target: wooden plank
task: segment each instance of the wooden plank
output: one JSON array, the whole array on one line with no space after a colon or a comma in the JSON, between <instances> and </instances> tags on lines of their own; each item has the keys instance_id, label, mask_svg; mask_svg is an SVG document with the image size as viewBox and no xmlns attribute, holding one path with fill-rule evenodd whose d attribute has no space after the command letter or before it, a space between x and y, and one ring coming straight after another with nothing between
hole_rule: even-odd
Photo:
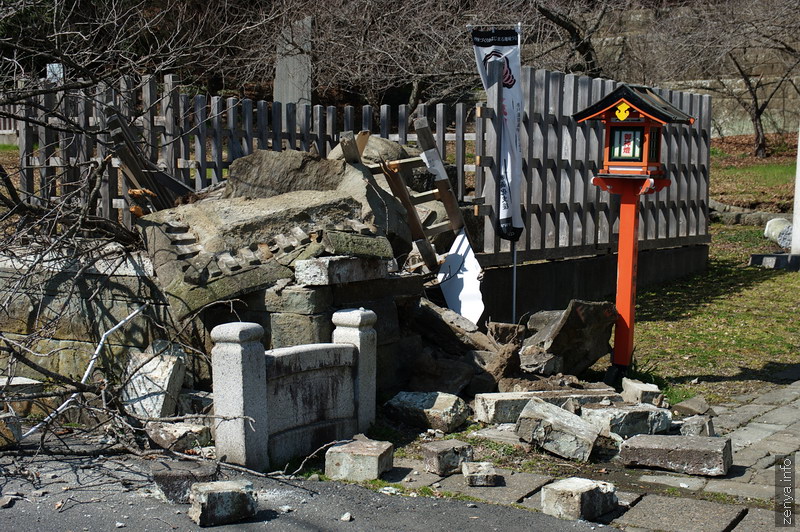
<instances>
[{"instance_id":1,"label":"wooden plank","mask_svg":"<svg viewBox=\"0 0 800 532\"><path fill-rule=\"evenodd\" d=\"M592 155L591 134L591 127L586 121L576 126L576 156L580 161L580 165L577 169L575 176L576 195L574 199L582 205L582 211L579 217L580 229L580 239L574 243L577 245L586 245L592 242L594 223L590 228L588 225L591 218L589 206L595 187L591 183L592 172L590 163ZM578 87L577 108L581 110L586 108L592 101L592 79L587 76L579 76L578 81Z\"/></svg>"},{"instance_id":2,"label":"wooden plank","mask_svg":"<svg viewBox=\"0 0 800 532\"><path fill-rule=\"evenodd\" d=\"M157 162L158 158L158 137L155 126L155 119L159 97L158 92L157 81L155 77L151 75L146 75L142 77L142 131L143 145L142 152L147 159L152 162Z\"/></svg>"},{"instance_id":3,"label":"wooden plank","mask_svg":"<svg viewBox=\"0 0 800 532\"><path fill-rule=\"evenodd\" d=\"M356 136L356 142L358 149L360 155L363 155L365 149L371 134L368 130L361 130Z\"/></svg>"},{"instance_id":4,"label":"wooden plank","mask_svg":"<svg viewBox=\"0 0 800 532\"><path fill-rule=\"evenodd\" d=\"M446 160L446 148L445 135L447 130L446 105L441 103L436 105L436 145L438 149L440 157L442 161Z\"/></svg>"},{"instance_id":5,"label":"wooden plank","mask_svg":"<svg viewBox=\"0 0 800 532\"><path fill-rule=\"evenodd\" d=\"M355 136L352 131L345 131L340 134L340 139L339 146L341 147L343 156L345 161L350 164L356 164L361 162L361 157L356 143Z\"/></svg>"},{"instance_id":6,"label":"wooden plank","mask_svg":"<svg viewBox=\"0 0 800 532\"><path fill-rule=\"evenodd\" d=\"M328 154L338 142L337 113L335 106L328 106L326 112L326 124L327 128L326 143L326 149L325 154Z\"/></svg>"},{"instance_id":7,"label":"wooden plank","mask_svg":"<svg viewBox=\"0 0 800 532\"><path fill-rule=\"evenodd\" d=\"M74 131L62 130L57 132L59 139L59 147L60 155L64 164L64 168L61 173L61 196L72 196L78 191L79 187L80 177L78 167L74 165L77 161L77 140L78 136ZM73 90L60 93L59 111L64 118L73 122L77 113L77 96Z\"/></svg>"},{"instance_id":8,"label":"wooden plank","mask_svg":"<svg viewBox=\"0 0 800 532\"><path fill-rule=\"evenodd\" d=\"M256 124L258 149L263 150L269 149L270 129L268 121L269 111L268 104L269 103L263 100L258 100L256 106Z\"/></svg>"},{"instance_id":9,"label":"wooden plank","mask_svg":"<svg viewBox=\"0 0 800 532\"><path fill-rule=\"evenodd\" d=\"M702 203L701 213L702 217L698 231L698 234L708 235L709 229L709 182L710 160L710 145L712 122L712 100L710 95L703 95L700 109L700 115L697 121L700 128L700 157L699 162L700 174L699 178L700 182L700 189L698 195L699 199Z\"/></svg>"},{"instance_id":10,"label":"wooden plank","mask_svg":"<svg viewBox=\"0 0 800 532\"><path fill-rule=\"evenodd\" d=\"M520 131L520 136L522 167L521 199L522 207L523 228L517 246L517 250L527 250L531 248L531 221L532 217L531 200L531 178L533 165L532 146L532 106L533 72L532 67L523 67L521 80L522 86L522 121Z\"/></svg>"},{"instance_id":11,"label":"wooden plank","mask_svg":"<svg viewBox=\"0 0 800 532\"><path fill-rule=\"evenodd\" d=\"M208 137L207 130L207 122L206 99L205 95L197 95L194 97L195 137L195 160L197 164L195 178L195 188L199 190L209 185L210 181L208 173L207 150L207 141Z\"/></svg>"},{"instance_id":12,"label":"wooden plank","mask_svg":"<svg viewBox=\"0 0 800 532\"><path fill-rule=\"evenodd\" d=\"M273 151L283 151L283 146L282 138L283 134L282 113L283 111L281 102L272 102L271 114L272 116L272 136L271 143Z\"/></svg>"},{"instance_id":13,"label":"wooden plank","mask_svg":"<svg viewBox=\"0 0 800 532\"><path fill-rule=\"evenodd\" d=\"M239 115L240 108L238 98L230 97L226 99L225 107L226 123L226 131L224 136L227 138L227 155L226 159L228 167L236 159L242 156L243 152L241 136L241 131L239 127Z\"/></svg>"},{"instance_id":14,"label":"wooden plank","mask_svg":"<svg viewBox=\"0 0 800 532\"><path fill-rule=\"evenodd\" d=\"M295 103L287 103L285 107L286 129L287 136L286 140L287 144L287 149L293 150L297 150L297 111Z\"/></svg>"},{"instance_id":15,"label":"wooden plank","mask_svg":"<svg viewBox=\"0 0 800 532\"><path fill-rule=\"evenodd\" d=\"M179 106L178 117L179 131L178 129L179 140L177 144L177 156L178 160L189 160L191 157L191 130L190 103L189 96L185 94L179 94ZM192 185L191 173L193 169L186 167L181 167L177 172L183 182L188 185Z\"/></svg>"},{"instance_id":16,"label":"wooden plank","mask_svg":"<svg viewBox=\"0 0 800 532\"><path fill-rule=\"evenodd\" d=\"M325 128L325 115L323 106L319 105L315 105L313 108L313 120L314 144L318 153L323 157L326 155Z\"/></svg>"},{"instance_id":17,"label":"wooden plank","mask_svg":"<svg viewBox=\"0 0 800 532\"><path fill-rule=\"evenodd\" d=\"M42 199L56 196L56 171L48 165L48 161L54 157L58 143L58 136L54 129L46 125L56 108L56 95L52 92L47 92L39 96L39 105L35 112L37 120L41 123L37 126L39 148L38 152L39 158L39 194ZM27 181L27 172L29 171L32 178L34 170L25 168L29 164L21 164L25 178L23 181ZM33 183L28 188L27 183L23 191L34 194ZM33 140L31 140L29 149L31 154L33 153ZM27 150L20 147L20 154ZM33 113L33 109L29 108L26 112ZM20 135L20 143L24 136Z\"/></svg>"},{"instance_id":18,"label":"wooden plank","mask_svg":"<svg viewBox=\"0 0 800 532\"><path fill-rule=\"evenodd\" d=\"M245 98L240 103L242 118L242 138L241 142L242 148L242 155L250 155L253 151L255 133L253 125L253 102L250 98Z\"/></svg>"},{"instance_id":19,"label":"wooden plank","mask_svg":"<svg viewBox=\"0 0 800 532\"><path fill-rule=\"evenodd\" d=\"M559 118L561 123L562 145L560 161L562 188L562 195L559 201L566 202L567 208L563 213L562 218L563 228L562 245L573 246L581 243L581 231L579 214L575 208L575 201L578 175L576 170L577 138L577 126L572 115L578 111L578 77L573 74L567 74L564 78L564 84L562 106Z\"/></svg>"},{"instance_id":20,"label":"wooden plank","mask_svg":"<svg viewBox=\"0 0 800 532\"><path fill-rule=\"evenodd\" d=\"M354 107L352 105L348 105L344 107L343 116L343 131L355 131Z\"/></svg>"},{"instance_id":21,"label":"wooden plank","mask_svg":"<svg viewBox=\"0 0 800 532\"><path fill-rule=\"evenodd\" d=\"M409 116L408 105L403 104L398 107L398 143L405 145L408 143L408 124Z\"/></svg>"},{"instance_id":22,"label":"wooden plank","mask_svg":"<svg viewBox=\"0 0 800 532\"><path fill-rule=\"evenodd\" d=\"M485 171L483 167L476 162L486 155L486 142L485 135L486 127L485 120L478 118L481 108L487 108L483 102L476 105L476 115L475 128L476 132L475 149L476 166L474 174L475 184L475 189L474 196L485 201ZM485 243L483 249L475 249L476 253L487 250Z\"/></svg>"},{"instance_id":23,"label":"wooden plank","mask_svg":"<svg viewBox=\"0 0 800 532\"><path fill-rule=\"evenodd\" d=\"M222 98L218 96L212 96L210 107L211 137L211 167L212 171L211 184L216 184L220 182L224 179L223 171L224 167L223 138L224 133L222 123L223 114L224 110Z\"/></svg>"},{"instance_id":24,"label":"wooden plank","mask_svg":"<svg viewBox=\"0 0 800 532\"><path fill-rule=\"evenodd\" d=\"M178 119L179 108L178 77L173 74L166 74L163 79L163 96L161 100L161 114L164 118L164 126L161 132L161 136L160 145L161 149L160 160L162 160L168 172L174 175L178 174L177 167L178 153L180 149L178 145L179 132Z\"/></svg>"},{"instance_id":25,"label":"wooden plank","mask_svg":"<svg viewBox=\"0 0 800 532\"><path fill-rule=\"evenodd\" d=\"M363 105L362 108L362 121L361 130L369 131L372 132L373 116L373 110L371 105Z\"/></svg>"},{"instance_id":26,"label":"wooden plank","mask_svg":"<svg viewBox=\"0 0 800 532\"><path fill-rule=\"evenodd\" d=\"M96 94L95 98L101 104L95 107L95 112L100 132L98 133L97 156L102 162L110 153L108 146L110 142L110 137L107 131L105 104L112 104L114 100L113 90L105 83L101 83L95 88ZM118 212L113 206L113 201L118 195L118 180L117 169L108 164L105 172L100 175L100 191L97 211L98 215L114 220L118 220Z\"/></svg>"},{"instance_id":27,"label":"wooden plank","mask_svg":"<svg viewBox=\"0 0 800 532\"><path fill-rule=\"evenodd\" d=\"M500 166L502 159L502 70L503 66L500 61L489 61L489 86L487 90L487 106L494 110L494 118L487 125L486 155L492 157L493 164L486 169L486 182L484 190L485 203L493 208L492 216L486 217L484 221L484 251L496 253L500 251L501 240L497 235L497 224L499 220L500 204Z\"/></svg>"},{"instance_id":28,"label":"wooden plank","mask_svg":"<svg viewBox=\"0 0 800 532\"><path fill-rule=\"evenodd\" d=\"M302 104L300 111L300 121L299 125L300 131L300 149L303 151L310 151L312 144L312 107L308 104Z\"/></svg>"},{"instance_id":29,"label":"wooden plank","mask_svg":"<svg viewBox=\"0 0 800 532\"><path fill-rule=\"evenodd\" d=\"M24 119L17 121L18 135L18 144L20 160L20 182L19 187L22 194L22 200L32 200L32 197L35 192L34 183L34 170L29 161L34 156L34 128L23 118L32 118L35 116L33 106L30 102L26 102L17 104L16 113Z\"/></svg>"},{"instance_id":30,"label":"wooden plank","mask_svg":"<svg viewBox=\"0 0 800 532\"><path fill-rule=\"evenodd\" d=\"M457 175L456 194L459 201L463 200L466 193L465 173L464 169L465 159L466 145L464 137L466 117L466 107L464 103L456 103L455 114L456 137L455 146L455 163Z\"/></svg>"}]
</instances>

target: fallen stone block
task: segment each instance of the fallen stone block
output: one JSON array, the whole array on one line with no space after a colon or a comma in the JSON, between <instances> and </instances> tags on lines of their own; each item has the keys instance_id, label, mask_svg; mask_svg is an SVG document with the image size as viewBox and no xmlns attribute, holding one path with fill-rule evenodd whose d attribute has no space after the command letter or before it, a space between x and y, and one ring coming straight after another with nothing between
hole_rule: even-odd
<instances>
[{"instance_id":1,"label":"fallen stone block","mask_svg":"<svg viewBox=\"0 0 800 532\"><path fill-rule=\"evenodd\" d=\"M348 443L334 446L326 450L325 465L325 475L335 480L361 481L378 479L382 473L390 470L393 466L393 444L386 442L367 440L359 440Z\"/></svg>"},{"instance_id":2,"label":"fallen stone block","mask_svg":"<svg viewBox=\"0 0 800 532\"><path fill-rule=\"evenodd\" d=\"M529 320L528 329L537 332L525 340L519 355L521 370L546 375L562 372L576 375L591 367L595 362L610 351L609 340L612 328L617 316L613 303L572 300L563 312L549 311L534 314Z\"/></svg>"},{"instance_id":3,"label":"fallen stone block","mask_svg":"<svg viewBox=\"0 0 800 532\"><path fill-rule=\"evenodd\" d=\"M623 401L631 403L648 403L660 407L668 407L667 403L663 394L656 384L646 383L635 379L623 378L622 383L623 390L622 395Z\"/></svg>"},{"instance_id":4,"label":"fallen stone block","mask_svg":"<svg viewBox=\"0 0 800 532\"><path fill-rule=\"evenodd\" d=\"M162 340L156 340L143 352L132 352L128 365L127 375L131 378L121 392L126 406L135 415L147 418L169 417L175 414L178 399L185 376L185 353L179 345Z\"/></svg>"},{"instance_id":5,"label":"fallen stone block","mask_svg":"<svg viewBox=\"0 0 800 532\"><path fill-rule=\"evenodd\" d=\"M491 487L497 485L499 477L496 470L491 462L462 462L462 473L466 481L468 486L477 487Z\"/></svg>"},{"instance_id":6,"label":"fallen stone block","mask_svg":"<svg viewBox=\"0 0 800 532\"><path fill-rule=\"evenodd\" d=\"M599 430L593 425L585 421L578 416L563 409L537 398L531 398L521 412L515 429L518 436L525 441L534 443L551 452L565 458L586 461L590 455L595 442L599 434Z\"/></svg>"},{"instance_id":7,"label":"fallen stone block","mask_svg":"<svg viewBox=\"0 0 800 532\"><path fill-rule=\"evenodd\" d=\"M602 435L607 436L612 432L623 437L628 437L640 434L655 434L668 431L672 420L672 416L669 410L657 407L651 404L640 404L618 403L613 405L589 404L583 405L581 409L581 418L597 427Z\"/></svg>"},{"instance_id":8,"label":"fallen stone block","mask_svg":"<svg viewBox=\"0 0 800 532\"><path fill-rule=\"evenodd\" d=\"M297 284L301 286L323 286L385 278L388 274L387 261L378 259L366 259L347 256L331 256L297 261L295 265L295 279Z\"/></svg>"},{"instance_id":9,"label":"fallen stone block","mask_svg":"<svg viewBox=\"0 0 800 532\"><path fill-rule=\"evenodd\" d=\"M571 477L543 486L541 492L542 512L559 518L572 520L581 519L590 521L615 509L618 504L615 486L611 483L576 477Z\"/></svg>"},{"instance_id":10,"label":"fallen stone block","mask_svg":"<svg viewBox=\"0 0 800 532\"><path fill-rule=\"evenodd\" d=\"M587 389L583 390L569 389L562 390L551 390L516 392L506 392L479 394L475 396L475 420L487 423L515 423L521 412L531 398L537 398L559 407L564 408L573 412L583 404L600 402L606 400L612 403L621 402L622 397L611 389Z\"/></svg>"},{"instance_id":11,"label":"fallen stone block","mask_svg":"<svg viewBox=\"0 0 800 532\"><path fill-rule=\"evenodd\" d=\"M22 417L28 417L31 413L42 414L48 414L52 412L53 408L46 406L42 400L37 401L33 400L26 400L14 401L14 395L35 394L42 393L45 387L44 383L38 380L20 376L14 376L12 377L0 377L0 388L5 394L5 404L9 406L16 415Z\"/></svg>"},{"instance_id":12,"label":"fallen stone block","mask_svg":"<svg viewBox=\"0 0 800 532\"><path fill-rule=\"evenodd\" d=\"M233 523L252 517L256 514L257 507L255 494L251 482L243 480L199 483L192 485L189 496L189 501L192 505L187 515L200 526L214 526Z\"/></svg>"},{"instance_id":13,"label":"fallen stone block","mask_svg":"<svg viewBox=\"0 0 800 532\"><path fill-rule=\"evenodd\" d=\"M385 406L389 415L403 422L413 426L437 429L447 433L453 432L464 423L469 415L470 410L466 403L456 395L438 392L400 392L388 402Z\"/></svg>"},{"instance_id":14,"label":"fallen stone block","mask_svg":"<svg viewBox=\"0 0 800 532\"><path fill-rule=\"evenodd\" d=\"M156 444L162 448L177 452L183 452L194 448L208 446L212 440L210 428L206 426L192 423L165 423L151 422L146 425L145 429L147 434Z\"/></svg>"},{"instance_id":15,"label":"fallen stone block","mask_svg":"<svg viewBox=\"0 0 800 532\"><path fill-rule=\"evenodd\" d=\"M441 440L427 443L421 445L425 470L440 476L444 476L459 471L463 462L471 462L473 458L473 448L470 444L456 440Z\"/></svg>"},{"instance_id":16,"label":"fallen stone block","mask_svg":"<svg viewBox=\"0 0 800 532\"><path fill-rule=\"evenodd\" d=\"M732 464L732 447L730 438L688 436L638 435L624 442L620 450L620 458L625 466L636 466L655 467L688 474L710 476L724 476Z\"/></svg>"},{"instance_id":17,"label":"fallen stone block","mask_svg":"<svg viewBox=\"0 0 800 532\"><path fill-rule=\"evenodd\" d=\"M192 485L199 483L206 483L215 481L217 477L217 465L207 462L183 461L160 461L152 464L151 469L154 482L166 500L173 503L184 504L189 502L189 495Z\"/></svg>"},{"instance_id":18,"label":"fallen stone block","mask_svg":"<svg viewBox=\"0 0 800 532\"><path fill-rule=\"evenodd\" d=\"M688 416L701 415L709 411L710 406L704 397L699 395L673 405L671 408L680 414Z\"/></svg>"},{"instance_id":19,"label":"fallen stone block","mask_svg":"<svg viewBox=\"0 0 800 532\"><path fill-rule=\"evenodd\" d=\"M0 414L0 449L10 446L16 445L21 439L22 435L21 426L18 417L10 413Z\"/></svg>"},{"instance_id":20,"label":"fallen stone block","mask_svg":"<svg viewBox=\"0 0 800 532\"><path fill-rule=\"evenodd\" d=\"M695 415L682 420L680 431L681 435L688 436L699 436L712 437L716 436L712 418L707 415Z\"/></svg>"}]
</instances>

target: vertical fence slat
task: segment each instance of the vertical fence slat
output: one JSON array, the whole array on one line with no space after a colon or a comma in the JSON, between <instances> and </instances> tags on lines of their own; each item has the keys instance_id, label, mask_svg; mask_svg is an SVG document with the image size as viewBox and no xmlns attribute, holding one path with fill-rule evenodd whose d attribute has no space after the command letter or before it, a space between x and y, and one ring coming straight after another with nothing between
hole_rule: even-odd
<instances>
[{"instance_id":1,"label":"vertical fence slat","mask_svg":"<svg viewBox=\"0 0 800 532\"><path fill-rule=\"evenodd\" d=\"M253 153L253 146L255 134L253 127L253 103L251 99L247 98L242 100L241 104L242 122L242 145L243 155L248 155Z\"/></svg>"},{"instance_id":2,"label":"vertical fence slat","mask_svg":"<svg viewBox=\"0 0 800 532\"><path fill-rule=\"evenodd\" d=\"M436 137L437 146L441 160L446 161L446 127L447 123L446 116L447 116L445 104L436 104Z\"/></svg>"},{"instance_id":3,"label":"vertical fence slat","mask_svg":"<svg viewBox=\"0 0 800 532\"><path fill-rule=\"evenodd\" d=\"M223 180L224 159L223 144L223 129L222 125L223 111L223 101L221 97L217 96L212 96L211 101L210 117L211 127L211 146L212 184L216 184Z\"/></svg>"},{"instance_id":4,"label":"vertical fence slat","mask_svg":"<svg viewBox=\"0 0 800 532\"><path fill-rule=\"evenodd\" d=\"M146 158L152 162L157 162L158 158L158 142L155 124L156 109L158 100L157 89L157 82L154 76L147 75L142 77L142 136L144 143L143 148L143 152Z\"/></svg>"},{"instance_id":5,"label":"vertical fence slat","mask_svg":"<svg viewBox=\"0 0 800 532\"><path fill-rule=\"evenodd\" d=\"M257 114L256 118L257 122L257 133L258 149L263 150L267 150L269 147L269 142L270 132L268 122L268 102L260 99L257 103Z\"/></svg>"},{"instance_id":6,"label":"vertical fence slat","mask_svg":"<svg viewBox=\"0 0 800 532\"><path fill-rule=\"evenodd\" d=\"M352 105L348 105L344 107L343 114L343 131L349 131L353 132L355 125L355 110Z\"/></svg>"},{"instance_id":7,"label":"vertical fence slat","mask_svg":"<svg viewBox=\"0 0 800 532\"><path fill-rule=\"evenodd\" d=\"M699 162L699 180L700 184L699 197L702 202L701 212L702 217L698 234L708 235L709 213L709 183L710 161L710 142L712 122L712 106L711 96L703 94L700 106L700 115L697 120L698 127L700 128L699 136L700 144L698 150L700 155Z\"/></svg>"},{"instance_id":8,"label":"vertical fence slat","mask_svg":"<svg viewBox=\"0 0 800 532\"><path fill-rule=\"evenodd\" d=\"M196 188L200 189L204 188L210 184L208 173L207 145L208 131L206 98L205 95L196 95L194 99L195 131L195 139L196 183Z\"/></svg>"},{"instance_id":9,"label":"vertical fence slat","mask_svg":"<svg viewBox=\"0 0 800 532\"><path fill-rule=\"evenodd\" d=\"M373 116L373 110L371 105L363 105L362 108L362 125L361 129L372 132Z\"/></svg>"},{"instance_id":10,"label":"vertical fence slat","mask_svg":"<svg viewBox=\"0 0 800 532\"><path fill-rule=\"evenodd\" d=\"M466 107L464 103L457 103L455 109L455 125L456 129L455 152L455 162L457 175L456 194L459 201L463 200L466 191L465 174L464 170L466 147L465 137Z\"/></svg>"},{"instance_id":11,"label":"vertical fence slat","mask_svg":"<svg viewBox=\"0 0 800 532\"><path fill-rule=\"evenodd\" d=\"M297 150L297 111L295 103L287 103L285 111L286 125L286 133L287 149L292 150Z\"/></svg>"},{"instance_id":12,"label":"vertical fence slat","mask_svg":"<svg viewBox=\"0 0 800 532\"><path fill-rule=\"evenodd\" d=\"M534 207L532 203L532 175L535 167L533 151L533 124L535 117L533 106L533 93L534 89L533 76L533 69L529 67L523 67L522 76L522 120L520 134L522 165L522 183L521 196L523 204L523 223L524 227L519 241L522 245L522 249L526 251L531 249L532 241L531 235L535 230L532 223L534 212Z\"/></svg>"},{"instance_id":13,"label":"vertical fence slat","mask_svg":"<svg viewBox=\"0 0 800 532\"><path fill-rule=\"evenodd\" d=\"M282 135L283 131L282 118L282 102L272 102L272 151L282 151Z\"/></svg>"},{"instance_id":14,"label":"vertical fence slat","mask_svg":"<svg viewBox=\"0 0 800 532\"><path fill-rule=\"evenodd\" d=\"M238 99L234 97L228 97L225 104L226 126L224 136L227 140L227 149L226 166L229 167L230 163L243 155L243 151L240 138L241 134L239 129L238 112L240 108Z\"/></svg>"},{"instance_id":15,"label":"vertical fence slat","mask_svg":"<svg viewBox=\"0 0 800 532\"><path fill-rule=\"evenodd\" d=\"M52 114L51 110L55 110L56 100L56 95L50 91L39 97L40 107L37 111L37 118L40 123L37 129L38 133L40 176L39 183L39 195L45 199L56 195L56 171L52 165L57 145L57 135L54 129L47 125ZM28 148L33 156L33 140ZM27 192L33 193L33 186L31 185ZM29 172L33 175L32 167ZM29 164L28 162L23 168Z\"/></svg>"},{"instance_id":16,"label":"vertical fence slat","mask_svg":"<svg viewBox=\"0 0 800 532\"><path fill-rule=\"evenodd\" d=\"M179 108L178 80L176 75L169 74L164 76L163 90L164 92L161 103L161 112L164 118L164 127L162 131L161 142L161 156L166 167L166 171L172 175L177 175L177 154L179 150L178 144L179 132L178 120Z\"/></svg>"},{"instance_id":17,"label":"vertical fence slat","mask_svg":"<svg viewBox=\"0 0 800 532\"><path fill-rule=\"evenodd\" d=\"M335 106L328 106L326 109L326 143L325 141L326 149L325 154L330 153L334 146L338 144L337 114Z\"/></svg>"},{"instance_id":18,"label":"vertical fence slat","mask_svg":"<svg viewBox=\"0 0 800 532\"><path fill-rule=\"evenodd\" d=\"M391 109L389 105L385 104L380 106L380 136L383 138L389 138L390 131L391 127Z\"/></svg>"},{"instance_id":19,"label":"vertical fence slat","mask_svg":"<svg viewBox=\"0 0 800 532\"><path fill-rule=\"evenodd\" d=\"M30 102L24 102L17 105L17 114L24 118L18 122L18 143L20 159L20 189L24 196L31 196L35 193L34 184L34 171L32 160L34 153L34 128L29 126L28 122L24 119L34 117L34 112L33 107ZM42 142L40 139L40 154L42 151ZM41 119L42 111L38 118Z\"/></svg>"},{"instance_id":20,"label":"vertical fence slat","mask_svg":"<svg viewBox=\"0 0 800 532\"><path fill-rule=\"evenodd\" d=\"M475 148L476 161L485 156L485 120L477 117L475 124L476 137ZM481 164L476 164L475 179L475 197L485 197L485 171ZM480 116L482 109L487 106L482 103L476 104L476 116Z\"/></svg>"},{"instance_id":21,"label":"vertical fence slat","mask_svg":"<svg viewBox=\"0 0 800 532\"><path fill-rule=\"evenodd\" d=\"M101 83L96 87L95 98L98 103L95 107L97 125L101 133L98 134L97 157L101 162L109 155L110 134L103 132L107 130L107 116L103 106L114 102L114 92L107 84ZM109 163L106 170L99 176L100 182L99 202L97 208L97 214L106 218L118 220L118 211L114 208L113 201L118 196L118 180L117 169Z\"/></svg>"},{"instance_id":22,"label":"vertical fence slat","mask_svg":"<svg viewBox=\"0 0 800 532\"><path fill-rule=\"evenodd\" d=\"M308 104L301 104L300 120L301 140L301 150L306 151L310 151L312 144L312 107Z\"/></svg>"},{"instance_id":23,"label":"vertical fence slat","mask_svg":"<svg viewBox=\"0 0 800 532\"><path fill-rule=\"evenodd\" d=\"M325 139L325 118L324 107L320 105L315 105L313 108L313 116L314 140L317 151L323 158L326 154Z\"/></svg>"},{"instance_id":24,"label":"vertical fence slat","mask_svg":"<svg viewBox=\"0 0 800 532\"><path fill-rule=\"evenodd\" d=\"M398 111L398 131L399 143L405 145L408 143L408 137L407 139L408 131L409 118L408 109L408 105L403 104L399 106Z\"/></svg>"},{"instance_id":25,"label":"vertical fence slat","mask_svg":"<svg viewBox=\"0 0 800 532\"><path fill-rule=\"evenodd\" d=\"M191 174L192 170L187 163L191 158L191 135L191 110L189 96L185 94L181 94L178 101L178 128L179 139L176 146L178 158L183 161L181 167L178 171L181 181L187 185L191 186Z\"/></svg>"}]
</instances>

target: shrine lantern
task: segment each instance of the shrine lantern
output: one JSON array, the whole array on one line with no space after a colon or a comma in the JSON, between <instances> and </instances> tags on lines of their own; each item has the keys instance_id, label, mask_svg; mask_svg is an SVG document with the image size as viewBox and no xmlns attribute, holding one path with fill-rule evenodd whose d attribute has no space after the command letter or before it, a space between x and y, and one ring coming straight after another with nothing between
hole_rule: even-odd
<instances>
[{"instance_id":1,"label":"shrine lantern","mask_svg":"<svg viewBox=\"0 0 800 532\"><path fill-rule=\"evenodd\" d=\"M604 124L605 134L603 166L596 176L643 177L663 179L665 175L664 168L661 162L661 136L663 126L667 124L692 124L694 120L646 87L622 84L607 96L573 116L578 123L588 120L599 120Z\"/></svg>"},{"instance_id":2,"label":"shrine lantern","mask_svg":"<svg viewBox=\"0 0 800 532\"><path fill-rule=\"evenodd\" d=\"M661 161L662 127L667 124L692 124L694 120L646 87L622 84L607 96L572 117L577 121L600 120L605 129L602 167L592 179L592 183L609 192L620 196L616 307L619 315L615 327L614 351L612 357L612 365L606 375L605 383L617 385L631 364L634 345L635 304L638 252L638 232L640 196L656 192L670 185Z\"/></svg>"}]
</instances>

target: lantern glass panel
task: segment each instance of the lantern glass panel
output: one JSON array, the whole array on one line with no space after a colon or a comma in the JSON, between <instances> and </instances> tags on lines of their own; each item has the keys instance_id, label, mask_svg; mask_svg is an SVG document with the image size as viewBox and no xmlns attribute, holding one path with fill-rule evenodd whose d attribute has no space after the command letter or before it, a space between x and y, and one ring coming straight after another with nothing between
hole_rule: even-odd
<instances>
[{"instance_id":1,"label":"lantern glass panel","mask_svg":"<svg viewBox=\"0 0 800 532\"><path fill-rule=\"evenodd\" d=\"M610 157L612 161L621 161L642 162L642 154L643 128L639 127L622 128L616 127L612 129Z\"/></svg>"}]
</instances>

